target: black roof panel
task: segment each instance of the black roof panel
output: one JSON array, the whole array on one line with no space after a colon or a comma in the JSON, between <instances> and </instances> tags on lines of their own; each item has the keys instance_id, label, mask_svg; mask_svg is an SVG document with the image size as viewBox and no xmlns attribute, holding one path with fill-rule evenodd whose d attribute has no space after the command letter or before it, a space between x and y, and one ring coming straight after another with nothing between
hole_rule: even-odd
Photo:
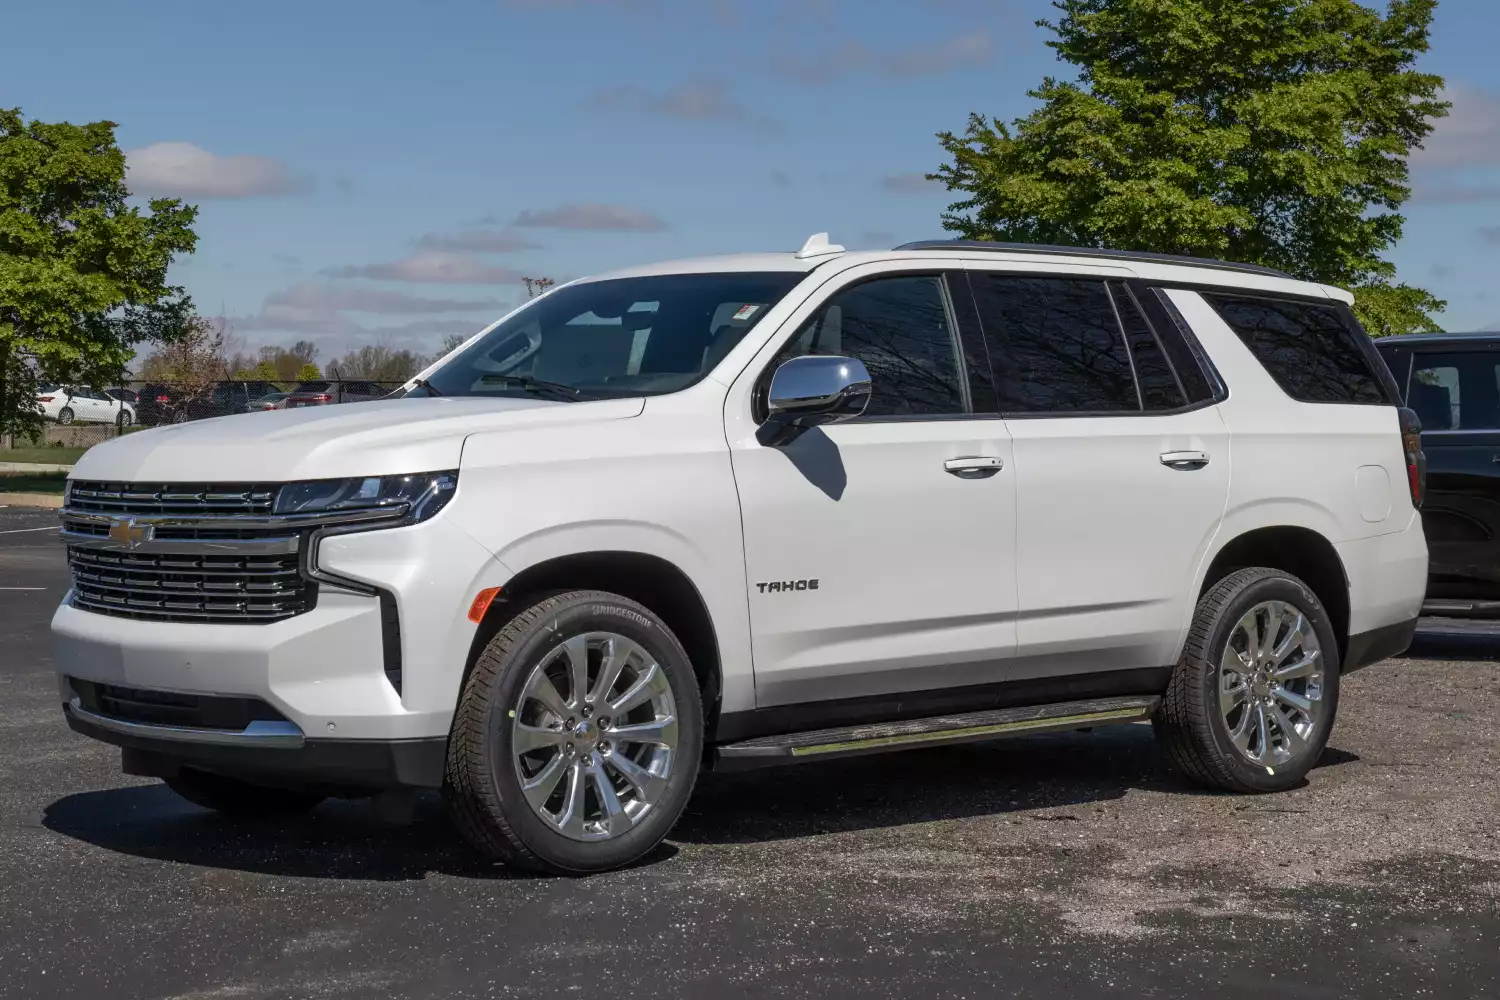
<instances>
[{"instance_id":1,"label":"black roof panel","mask_svg":"<svg viewBox=\"0 0 1500 1000\"><path fill-rule=\"evenodd\" d=\"M911 242L895 247L895 251L930 250L970 250L1092 257L1125 261L1183 265L1297 280L1292 275L1269 267L1162 253L1021 243L1012 243L954 239Z\"/></svg>"},{"instance_id":2,"label":"black roof panel","mask_svg":"<svg viewBox=\"0 0 1500 1000\"><path fill-rule=\"evenodd\" d=\"M1374 339L1377 345L1384 343L1407 344L1435 344L1483 341L1500 342L1500 332L1474 331L1470 332L1459 332L1395 335Z\"/></svg>"}]
</instances>

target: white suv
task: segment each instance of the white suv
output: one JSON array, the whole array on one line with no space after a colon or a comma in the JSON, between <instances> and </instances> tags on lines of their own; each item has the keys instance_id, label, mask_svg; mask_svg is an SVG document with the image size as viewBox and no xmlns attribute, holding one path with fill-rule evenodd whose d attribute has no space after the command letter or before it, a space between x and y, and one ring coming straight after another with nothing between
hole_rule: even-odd
<instances>
[{"instance_id":1,"label":"white suv","mask_svg":"<svg viewBox=\"0 0 1500 1000\"><path fill-rule=\"evenodd\" d=\"M1406 648L1423 598L1428 555L1417 510L1424 469L1415 427L1341 291L1248 265L1065 248L936 242L851 254L815 236L800 252L722 257L635 268L560 286L502 319L407 385L404 399L223 417L133 434L93 448L74 469L62 517L74 585L53 620L64 712L75 730L122 747L126 772L160 777L189 800L230 814L305 809L326 795L381 794L384 806L439 787L466 838L491 857L551 871L586 872L627 864L658 845L682 812L701 766L751 766L1150 719L1174 764L1206 784L1246 793L1299 784L1330 738L1342 674Z\"/></svg>"}]
</instances>

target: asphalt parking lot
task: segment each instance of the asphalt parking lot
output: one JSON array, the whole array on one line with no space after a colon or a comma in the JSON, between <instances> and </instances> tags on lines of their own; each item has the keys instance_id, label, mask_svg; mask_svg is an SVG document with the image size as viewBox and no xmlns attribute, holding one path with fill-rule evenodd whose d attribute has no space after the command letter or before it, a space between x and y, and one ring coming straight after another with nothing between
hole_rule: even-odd
<instances>
[{"instance_id":1,"label":"asphalt parking lot","mask_svg":"<svg viewBox=\"0 0 1500 1000\"><path fill-rule=\"evenodd\" d=\"M68 732L58 709L46 624L67 583L50 513L0 510L0 996L35 998L618 997L1493 996L1500 992L1500 635L1425 637L1413 654L1350 676L1330 750L1305 787L1277 797L1241 798L1199 792L1163 770L1144 725L738 775L708 775L668 845L633 870L585 879L529 878L475 863L427 800L410 826L383 826L364 803L332 802L296 822L230 823L190 806L151 781L120 776L115 751Z\"/></svg>"}]
</instances>

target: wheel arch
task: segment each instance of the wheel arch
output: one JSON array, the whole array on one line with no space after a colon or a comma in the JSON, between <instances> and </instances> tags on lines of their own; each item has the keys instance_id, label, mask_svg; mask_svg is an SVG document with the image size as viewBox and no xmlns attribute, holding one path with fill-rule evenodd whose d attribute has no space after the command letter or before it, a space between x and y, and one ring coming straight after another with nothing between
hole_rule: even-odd
<instances>
[{"instance_id":1,"label":"wheel arch","mask_svg":"<svg viewBox=\"0 0 1500 1000\"><path fill-rule=\"evenodd\" d=\"M702 693L706 738L711 740L717 720L723 687L722 659L719 639L710 610L697 584L683 569L662 556L631 550L605 550L553 556L526 567L509 578L487 610L473 638L464 677L465 681L481 651L512 616L531 604L533 599L557 591L587 589L609 591L637 602L659 616L681 642L690 659Z\"/></svg>"},{"instance_id":2,"label":"wheel arch","mask_svg":"<svg viewBox=\"0 0 1500 1000\"><path fill-rule=\"evenodd\" d=\"M1220 547L1209 561L1196 597L1200 598L1218 582L1236 570L1256 566L1282 570L1299 578L1313 590L1331 618L1339 648L1341 665L1348 647L1350 620L1350 586L1346 568L1333 543L1323 534L1311 528L1299 525L1270 525L1247 530L1233 537Z\"/></svg>"}]
</instances>

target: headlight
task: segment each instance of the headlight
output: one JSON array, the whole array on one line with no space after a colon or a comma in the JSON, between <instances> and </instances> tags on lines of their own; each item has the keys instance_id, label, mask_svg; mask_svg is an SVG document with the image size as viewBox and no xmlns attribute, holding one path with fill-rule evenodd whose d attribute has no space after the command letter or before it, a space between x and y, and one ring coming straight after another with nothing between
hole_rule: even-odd
<instances>
[{"instance_id":1,"label":"headlight","mask_svg":"<svg viewBox=\"0 0 1500 1000\"><path fill-rule=\"evenodd\" d=\"M279 490L273 511L278 514L329 513L371 510L408 505L407 523L416 523L433 517L450 501L456 489L458 471L444 471L393 476L311 481L287 484Z\"/></svg>"}]
</instances>

